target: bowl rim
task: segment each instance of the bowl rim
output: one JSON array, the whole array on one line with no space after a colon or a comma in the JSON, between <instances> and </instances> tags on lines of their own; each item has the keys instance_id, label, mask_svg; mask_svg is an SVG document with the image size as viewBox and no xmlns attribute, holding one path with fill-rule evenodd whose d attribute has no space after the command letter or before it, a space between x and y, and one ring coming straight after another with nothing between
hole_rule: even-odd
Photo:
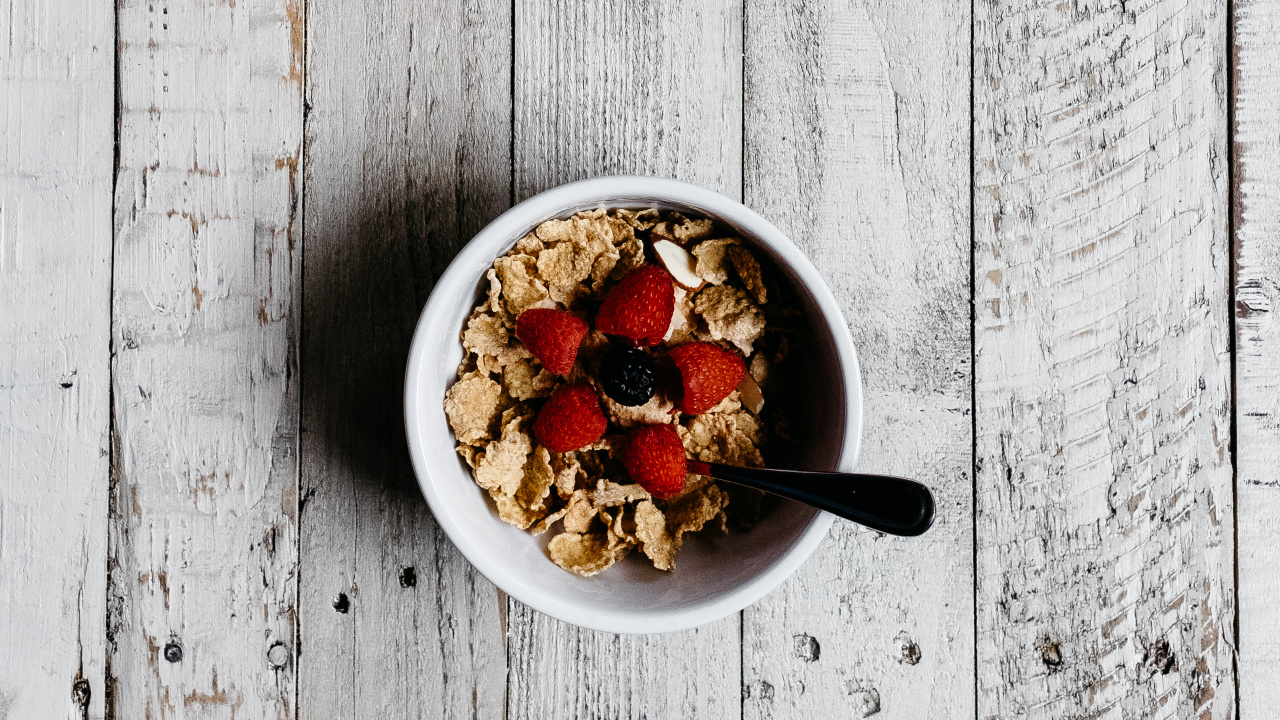
<instances>
[{"instance_id":1,"label":"bowl rim","mask_svg":"<svg viewBox=\"0 0 1280 720\"><path fill-rule=\"evenodd\" d=\"M421 397L429 354L427 350L433 342L427 330L431 319L448 308L446 299L460 292L474 293L474 287L461 287L464 274L477 263L492 264L494 248L517 239L544 220L556 216L557 209L597 201L610 207L624 206L630 196L640 205L660 200L682 205L735 226L771 248L802 279L830 329L844 379L846 398L844 431L837 470L852 472L860 451L862 419L862 388L858 359L848 327L833 294L807 256L773 224L743 204L714 191L680 181L657 177L616 175L596 177L560 185L533 196L513 206L476 234L462 249L440 277L420 315L410 347L405 384L405 422L407 442L415 476L434 517L452 543L482 575L504 592L538 611L564 622L598 631L627 634L656 634L692 628L726 617L754 603L781 584L805 562L826 535L835 516L819 510L795 542L763 572L726 593L693 605L644 613L624 612L603 606L584 606L528 585L510 573L501 561L470 546L457 520L435 488L436 479L424 443L421 416L427 409Z\"/></svg>"}]
</instances>

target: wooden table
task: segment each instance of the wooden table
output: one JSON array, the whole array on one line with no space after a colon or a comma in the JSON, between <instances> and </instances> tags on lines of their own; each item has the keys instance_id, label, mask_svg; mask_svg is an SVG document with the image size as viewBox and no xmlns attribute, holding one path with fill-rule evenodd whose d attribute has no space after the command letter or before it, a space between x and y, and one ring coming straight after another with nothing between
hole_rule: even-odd
<instances>
[{"instance_id":1,"label":"wooden table","mask_svg":"<svg viewBox=\"0 0 1280 720\"><path fill-rule=\"evenodd\" d=\"M0 236L0 718L1052 718L1275 718L1280 708L1280 322L1280 0L1089 2L882 0L614 2L558 0L11 0L1 15ZM781 226L812 257L841 301L862 357L868 404L862 469L922 477L937 491L940 522L918 541L879 536L842 521L792 580L742 613L693 631L653 637L607 636L551 620L504 596L468 566L428 514L407 463L399 399L409 335L436 278L466 240L515 201L567 181L612 172L679 177L742 200Z\"/></svg>"}]
</instances>

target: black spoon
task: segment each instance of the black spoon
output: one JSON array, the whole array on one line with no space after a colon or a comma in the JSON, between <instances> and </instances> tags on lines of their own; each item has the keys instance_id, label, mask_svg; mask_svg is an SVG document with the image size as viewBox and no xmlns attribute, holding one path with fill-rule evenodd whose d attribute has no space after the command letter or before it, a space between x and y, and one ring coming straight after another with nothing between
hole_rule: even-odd
<instances>
[{"instance_id":1,"label":"black spoon","mask_svg":"<svg viewBox=\"0 0 1280 720\"><path fill-rule=\"evenodd\" d=\"M802 502L884 533L903 536L918 536L930 528L934 519L934 500L928 488L919 482L900 477L834 472L811 472L758 468L748 468L689 460L688 467L689 472L743 485Z\"/></svg>"}]
</instances>

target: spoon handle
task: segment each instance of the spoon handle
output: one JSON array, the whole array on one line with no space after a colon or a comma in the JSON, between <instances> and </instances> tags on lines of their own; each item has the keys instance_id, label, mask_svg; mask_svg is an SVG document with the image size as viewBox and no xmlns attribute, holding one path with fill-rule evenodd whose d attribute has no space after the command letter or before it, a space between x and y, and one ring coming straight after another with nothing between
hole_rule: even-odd
<instances>
[{"instance_id":1,"label":"spoon handle","mask_svg":"<svg viewBox=\"0 0 1280 720\"><path fill-rule=\"evenodd\" d=\"M802 502L884 533L903 536L919 536L933 524L935 507L932 495L926 486L910 479L888 476L833 472L811 472L758 468L748 468L690 460L689 472L743 485Z\"/></svg>"}]
</instances>

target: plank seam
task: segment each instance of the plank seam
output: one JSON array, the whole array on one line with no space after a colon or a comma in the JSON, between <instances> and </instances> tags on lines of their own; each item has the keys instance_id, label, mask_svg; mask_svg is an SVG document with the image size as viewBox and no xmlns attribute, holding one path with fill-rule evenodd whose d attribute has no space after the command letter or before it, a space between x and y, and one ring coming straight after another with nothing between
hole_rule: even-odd
<instances>
[{"instance_id":1,"label":"plank seam","mask_svg":"<svg viewBox=\"0 0 1280 720\"><path fill-rule=\"evenodd\" d=\"M295 468L295 578L295 602L292 626L293 634L293 718L300 718L302 674L300 670L302 649L302 628L303 548L302 515L304 504L302 443L305 394L304 385L306 379L302 357L306 328L305 315L306 265L306 220L308 149L308 125L311 106L309 94L309 78L310 56L309 50L310 4L309 0L299 0L302 4L302 59L300 66L301 121L298 164L301 169L301 187L297 204L298 242L297 255L299 266L298 275L297 304L293 311L297 313L296 361L298 430L294 436Z\"/></svg>"},{"instance_id":2,"label":"plank seam","mask_svg":"<svg viewBox=\"0 0 1280 720\"><path fill-rule=\"evenodd\" d=\"M978 642L979 632L978 609L979 605L978 554L978 429L976 365L976 295L977 291L976 238L976 199L975 195L976 177L975 143L976 131L975 95L976 79L976 10L977 0L970 0L970 91L969 95L970 119L969 147L970 173L969 253L970 317L969 327L970 345L971 471L971 525L972 567L974 572L972 613L973 633L973 704L974 720L978 720L979 710Z\"/></svg>"},{"instance_id":3,"label":"plank seam","mask_svg":"<svg viewBox=\"0 0 1280 720\"><path fill-rule=\"evenodd\" d=\"M112 622L112 567L114 555L112 523L117 514L117 496L119 480L117 464L120 460L117 448L117 428L114 397L115 365L116 350L114 332L115 310L115 254L118 227L116 197L119 182L122 115L122 71L120 59L120 2L113 2L113 114L113 145L110 216L111 228L110 265L108 275L108 335L107 380L108 408L107 519L104 528L106 534L104 568L106 574L104 606L104 631L105 637L103 683L105 720L115 720L114 688L115 682L113 663L115 640L115 629Z\"/></svg>"},{"instance_id":4,"label":"plank seam","mask_svg":"<svg viewBox=\"0 0 1280 720\"><path fill-rule=\"evenodd\" d=\"M515 167L516 157L515 153L516 113L517 47L516 37L517 29L517 19L516 0L510 0L510 26L511 30L510 39L510 75L509 79L510 97L509 130L509 196L508 207L513 207L516 203L516 174ZM504 633L508 633L508 628L504 626Z\"/></svg>"},{"instance_id":5,"label":"plank seam","mask_svg":"<svg viewBox=\"0 0 1280 720\"><path fill-rule=\"evenodd\" d=\"M1237 376L1238 354L1235 304L1237 295L1238 250L1237 215L1239 211L1240 154L1236 143L1236 118L1238 55L1235 37L1235 0L1226 0L1226 42L1225 55L1230 66L1226 75L1226 101L1228 197L1227 229L1228 233L1228 291L1227 308L1230 388L1229 392L1231 411L1228 438L1228 451L1231 463L1232 513L1233 621L1232 675L1235 699L1234 718L1241 720L1241 698L1239 654L1241 634L1239 551L1239 500L1237 447L1238 425L1236 421L1237 407Z\"/></svg>"}]
</instances>

